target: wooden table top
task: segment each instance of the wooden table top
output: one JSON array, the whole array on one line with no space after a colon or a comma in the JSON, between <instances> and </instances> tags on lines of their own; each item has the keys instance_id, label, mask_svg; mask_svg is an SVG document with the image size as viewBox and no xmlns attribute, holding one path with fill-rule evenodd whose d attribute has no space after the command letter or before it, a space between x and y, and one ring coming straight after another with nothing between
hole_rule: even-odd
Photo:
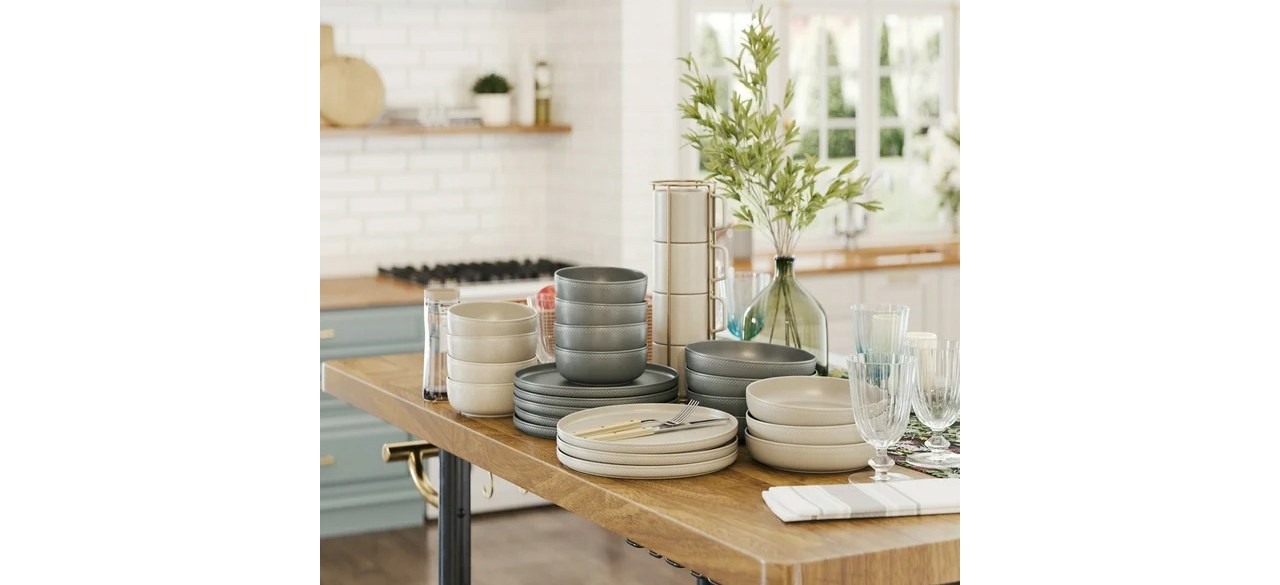
<instances>
[{"instance_id":1,"label":"wooden table top","mask_svg":"<svg viewBox=\"0 0 1280 585\"><path fill-rule=\"evenodd\" d=\"M557 461L555 441L529 436L515 429L510 418L472 419L457 413L446 403L426 403L421 397L422 357L421 353L326 361L323 390L415 436L428 441L605 528L724 584L760 584L860 583L893 584L949 583L959 581L960 523L959 514L910 517L782 523L765 505L760 493L772 486L841 483L848 474L799 474L780 471L754 463L743 444L736 464L711 475L675 480L622 480L587 475L566 469Z\"/></svg>"}]
</instances>

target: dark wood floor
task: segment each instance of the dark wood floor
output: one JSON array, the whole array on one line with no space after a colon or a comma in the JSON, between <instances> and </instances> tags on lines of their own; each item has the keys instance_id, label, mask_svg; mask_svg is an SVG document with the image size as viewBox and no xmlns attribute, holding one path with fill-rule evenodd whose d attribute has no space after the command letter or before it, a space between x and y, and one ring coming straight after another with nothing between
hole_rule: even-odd
<instances>
[{"instance_id":1,"label":"dark wood floor","mask_svg":"<svg viewBox=\"0 0 1280 585\"><path fill-rule=\"evenodd\" d=\"M688 570L670 567L662 560L650 557L646 550L629 547L623 539L573 514L554 506L476 516L472 523L472 582L478 585L607 583L618 585L691 585L694 581ZM320 579L322 585L433 585L437 583L437 560L436 526L434 520L427 525L391 531L320 539Z\"/></svg>"}]
</instances>

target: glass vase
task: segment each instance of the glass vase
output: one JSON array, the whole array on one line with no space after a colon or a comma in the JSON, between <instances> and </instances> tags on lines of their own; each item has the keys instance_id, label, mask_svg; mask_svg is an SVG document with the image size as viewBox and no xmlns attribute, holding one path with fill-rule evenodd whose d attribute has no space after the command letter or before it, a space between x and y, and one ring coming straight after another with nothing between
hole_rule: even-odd
<instances>
[{"instance_id":1,"label":"glass vase","mask_svg":"<svg viewBox=\"0 0 1280 585\"><path fill-rule=\"evenodd\" d=\"M742 339L795 347L812 353L816 358L818 375L824 376L828 374L828 339L826 315L820 303L798 283L794 274L794 256L777 256L775 260L775 272L769 286L758 295L744 311L742 327Z\"/></svg>"}]
</instances>

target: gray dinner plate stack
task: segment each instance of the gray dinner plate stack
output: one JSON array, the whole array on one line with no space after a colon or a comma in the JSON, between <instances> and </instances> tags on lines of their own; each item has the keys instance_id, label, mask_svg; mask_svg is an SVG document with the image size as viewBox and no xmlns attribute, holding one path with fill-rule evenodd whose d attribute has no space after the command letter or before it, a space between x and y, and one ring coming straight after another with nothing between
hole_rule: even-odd
<instances>
[{"instance_id":1,"label":"gray dinner plate stack","mask_svg":"<svg viewBox=\"0 0 1280 585\"><path fill-rule=\"evenodd\" d=\"M745 431L747 410L746 387L757 380L785 376L809 376L816 372L816 358L808 352L800 349L768 343L726 340L709 340L689 344L685 349L685 375L687 383L687 399L698 400L700 405L719 410L739 418L739 432Z\"/></svg>"},{"instance_id":2,"label":"gray dinner plate stack","mask_svg":"<svg viewBox=\"0 0 1280 585\"><path fill-rule=\"evenodd\" d=\"M538 437L552 439L556 437L556 426L560 419L581 410L603 406L648 403L666 403L675 401L678 397L677 372L672 368L656 364L647 364L640 376L625 384L608 386L581 384L569 381L557 371L556 363L548 363L529 367L516 371L514 379L514 424L521 431Z\"/></svg>"}]
</instances>

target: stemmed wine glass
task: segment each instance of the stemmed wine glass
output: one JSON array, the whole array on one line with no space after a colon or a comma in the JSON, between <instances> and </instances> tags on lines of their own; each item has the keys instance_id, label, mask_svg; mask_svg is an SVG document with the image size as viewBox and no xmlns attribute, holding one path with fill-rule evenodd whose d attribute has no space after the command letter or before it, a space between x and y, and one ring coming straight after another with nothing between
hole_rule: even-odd
<instances>
[{"instance_id":1,"label":"stemmed wine glass","mask_svg":"<svg viewBox=\"0 0 1280 585\"><path fill-rule=\"evenodd\" d=\"M896 463L887 455L887 449L902 438L908 423L917 370L915 357L900 353L867 353L850 356L849 377L852 407L857 429L865 441L877 450L869 463L875 470L873 481L888 481L908 479L905 474L888 472ZM850 482L855 483L856 474L849 477Z\"/></svg>"},{"instance_id":2,"label":"stemmed wine glass","mask_svg":"<svg viewBox=\"0 0 1280 585\"><path fill-rule=\"evenodd\" d=\"M917 381L911 402L918 420L934 432L925 444L931 451L908 455L907 460L914 465L931 468L951 468L960 466L960 455L949 451L950 443L942 433L958 419L960 407L959 372L959 344L958 340L934 339L913 339L908 342L908 353L917 360Z\"/></svg>"}]
</instances>

